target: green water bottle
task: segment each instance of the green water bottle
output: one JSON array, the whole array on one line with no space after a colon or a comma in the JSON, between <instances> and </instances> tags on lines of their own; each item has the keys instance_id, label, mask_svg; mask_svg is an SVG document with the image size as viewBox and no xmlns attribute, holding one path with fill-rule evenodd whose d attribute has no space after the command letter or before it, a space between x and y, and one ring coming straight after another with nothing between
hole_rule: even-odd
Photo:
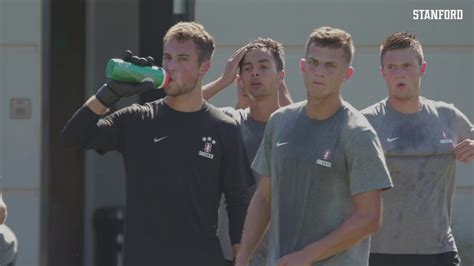
<instances>
[{"instance_id":1,"label":"green water bottle","mask_svg":"<svg viewBox=\"0 0 474 266\"><path fill-rule=\"evenodd\" d=\"M130 63L123 60L114 58L109 60L106 67L106 77L117 81L128 82L141 82L145 80L150 79L154 81L156 88L162 88L167 85L169 81L169 77L164 69L160 67L154 66L141 66Z\"/></svg>"}]
</instances>

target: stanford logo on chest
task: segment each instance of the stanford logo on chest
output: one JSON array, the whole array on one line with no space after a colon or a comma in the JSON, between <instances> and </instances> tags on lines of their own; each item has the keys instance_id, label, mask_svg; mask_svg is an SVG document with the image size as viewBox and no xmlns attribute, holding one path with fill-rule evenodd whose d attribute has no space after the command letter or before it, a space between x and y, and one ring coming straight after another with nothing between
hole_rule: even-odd
<instances>
[{"instance_id":1,"label":"stanford logo on chest","mask_svg":"<svg viewBox=\"0 0 474 266\"><path fill-rule=\"evenodd\" d=\"M330 158L331 152L329 149L326 149L323 154L322 158L325 160L328 160Z\"/></svg>"},{"instance_id":2,"label":"stanford logo on chest","mask_svg":"<svg viewBox=\"0 0 474 266\"><path fill-rule=\"evenodd\" d=\"M447 134L446 131L442 131L441 134L442 135L442 139L440 139L440 143L443 144L452 144L454 143L453 139L450 138L449 139Z\"/></svg>"},{"instance_id":3,"label":"stanford logo on chest","mask_svg":"<svg viewBox=\"0 0 474 266\"><path fill-rule=\"evenodd\" d=\"M332 164L329 160L331 156L332 153L330 149L325 149L321 156L322 159L318 159L316 160L316 164L329 168L333 165Z\"/></svg>"},{"instance_id":4,"label":"stanford logo on chest","mask_svg":"<svg viewBox=\"0 0 474 266\"><path fill-rule=\"evenodd\" d=\"M203 148L204 149L199 151L199 155L209 159L213 159L214 158L213 149L213 145L217 144L216 143L215 139L211 138L213 137L207 136L209 137L202 137L202 141L204 142Z\"/></svg>"},{"instance_id":5,"label":"stanford logo on chest","mask_svg":"<svg viewBox=\"0 0 474 266\"><path fill-rule=\"evenodd\" d=\"M210 153L212 150L212 144L208 142L206 144L205 142L204 150L206 153Z\"/></svg>"}]
</instances>

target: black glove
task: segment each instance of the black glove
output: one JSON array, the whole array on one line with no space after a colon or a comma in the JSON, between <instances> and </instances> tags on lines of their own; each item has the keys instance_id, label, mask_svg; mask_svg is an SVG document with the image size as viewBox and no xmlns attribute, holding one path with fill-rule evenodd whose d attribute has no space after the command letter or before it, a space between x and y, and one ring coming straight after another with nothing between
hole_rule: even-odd
<instances>
[{"instance_id":1,"label":"black glove","mask_svg":"<svg viewBox=\"0 0 474 266\"><path fill-rule=\"evenodd\" d=\"M95 96L103 105L109 108L119 101L123 97L127 97L149 91L155 89L155 85L153 81L144 81L139 83L125 82L121 82L113 80L108 80L97 92ZM130 63L142 66L154 66L154 61L153 57L149 56L145 58L141 57L134 56L131 51L127 50L122 54L121 59Z\"/></svg>"}]
</instances>

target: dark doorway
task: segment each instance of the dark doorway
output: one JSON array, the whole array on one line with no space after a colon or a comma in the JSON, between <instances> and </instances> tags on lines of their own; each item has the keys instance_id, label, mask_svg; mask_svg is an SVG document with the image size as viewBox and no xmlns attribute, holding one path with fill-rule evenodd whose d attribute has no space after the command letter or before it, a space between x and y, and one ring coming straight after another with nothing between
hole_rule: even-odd
<instances>
[{"instance_id":1,"label":"dark doorway","mask_svg":"<svg viewBox=\"0 0 474 266\"><path fill-rule=\"evenodd\" d=\"M43 1L43 33L43 109L42 180L41 257L41 264L51 266L83 266L83 199L84 195L83 182L84 157L83 152L77 149L65 149L59 142L59 135L60 131L73 112L84 103L85 65L85 0L72 0L68 1L54 0Z\"/></svg>"}]
</instances>

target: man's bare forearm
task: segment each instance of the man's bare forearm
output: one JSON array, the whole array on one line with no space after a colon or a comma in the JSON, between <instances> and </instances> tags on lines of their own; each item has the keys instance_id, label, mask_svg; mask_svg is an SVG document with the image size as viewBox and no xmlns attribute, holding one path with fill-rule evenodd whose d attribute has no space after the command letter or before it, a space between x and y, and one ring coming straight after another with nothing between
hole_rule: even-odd
<instances>
[{"instance_id":1,"label":"man's bare forearm","mask_svg":"<svg viewBox=\"0 0 474 266\"><path fill-rule=\"evenodd\" d=\"M105 114L108 110L108 108L101 103L95 96L92 96L86 101L85 106L86 106L97 115L101 115Z\"/></svg>"},{"instance_id":2,"label":"man's bare forearm","mask_svg":"<svg viewBox=\"0 0 474 266\"><path fill-rule=\"evenodd\" d=\"M305 247L301 252L308 258L311 263L322 260L346 250L357 244L360 241L364 239L374 232L377 231L381 224L381 192L368 192L376 194L366 195L366 204L373 205L367 209L359 210L355 210L352 216L351 216L342 224L336 229L321 239ZM368 202L369 200L373 202Z\"/></svg>"},{"instance_id":3,"label":"man's bare forearm","mask_svg":"<svg viewBox=\"0 0 474 266\"><path fill-rule=\"evenodd\" d=\"M202 88L204 100L208 100L214 96L222 90L231 84L233 84L231 80L230 82L225 80L221 77L219 77L219 78L207 84L205 84Z\"/></svg>"}]
</instances>

